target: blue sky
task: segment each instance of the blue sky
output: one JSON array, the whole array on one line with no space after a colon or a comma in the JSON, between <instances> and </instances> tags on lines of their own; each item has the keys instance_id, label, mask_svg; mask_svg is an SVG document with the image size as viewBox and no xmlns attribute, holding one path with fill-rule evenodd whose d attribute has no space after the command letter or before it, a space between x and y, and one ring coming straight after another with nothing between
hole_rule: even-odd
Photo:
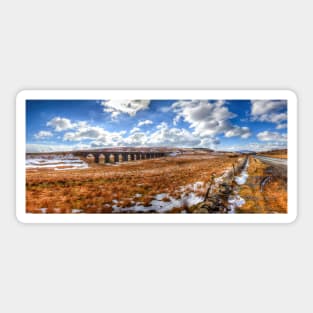
<instances>
[{"instance_id":1,"label":"blue sky","mask_svg":"<svg viewBox=\"0 0 313 313\"><path fill-rule=\"evenodd\" d=\"M205 147L220 150L250 150L259 151L286 147L287 137L287 102L282 100L123 100L28 100L26 104L26 130L27 152L57 151L118 146L146 146L155 147L159 146L178 147Z\"/></svg>"}]
</instances>

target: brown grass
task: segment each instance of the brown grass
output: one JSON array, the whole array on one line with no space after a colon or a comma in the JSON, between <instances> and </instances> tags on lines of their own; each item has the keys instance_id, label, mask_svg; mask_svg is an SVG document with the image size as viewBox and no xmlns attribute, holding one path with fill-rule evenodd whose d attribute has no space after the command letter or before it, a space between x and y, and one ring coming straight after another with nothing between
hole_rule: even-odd
<instances>
[{"instance_id":1,"label":"brown grass","mask_svg":"<svg viewBox=\"0 0 313 313\"><path fill-rule=\"evenodd\" d=\"M279 154L262 154L262 155L274 158L287 159L288 157L288 156L286 153L285 155Z\"/></svg>"},{"instance_id":2,"label":"brown grass","mask_svg":"<svg viewBox=\"0 0 313 313\"><path fill-rule=\"evenodd\" d=\"M81 170L56 171L52 169L27 170L26 177L26 202L27 212L38 213L40 208L48 208L47 213L71 213L73 209L83 210L84 213L111 213L113 204L125 208L130 207L136 202L148 206L156 194L166 193L170 196L180 198L179 187L191 184L197 181L208 182L212 174L220 175L238 159L225 156L214 157L203 154L183 156L121 163L117 166L100 165L92 163L90 168ZM166 197L162 201L169 201Z\"/></svg>"},{"instance_id":3,"label":"brown grass","mask_svg":"<svg viewBox=\"0 0 313 313\"><path fill-rule=\"evenodd\" d=\"M280 150L276 150L268 152L262 153L260 153L258 154L262 155L275 158L287 159L288 157L288 150L286 149L282 149Z\"/></svg>"},{"instance_id":4,"label":"brown grass","mask_svg":"<svg viewBox=\"0 0 313 313\"><path fill-rule=\"evenodd\" d=\"M248 170L249 176L245 185L240 186L240 196L245 199L246 203L241 207L236 210L240 213L287 213L287 182L282 178L269 175L266 170L269 167L259 160L250 157L250 164ZM266 183L262 191L260 186L261 182L266 177L270 177L269 183Z\"/></svg>"}]
</instances>

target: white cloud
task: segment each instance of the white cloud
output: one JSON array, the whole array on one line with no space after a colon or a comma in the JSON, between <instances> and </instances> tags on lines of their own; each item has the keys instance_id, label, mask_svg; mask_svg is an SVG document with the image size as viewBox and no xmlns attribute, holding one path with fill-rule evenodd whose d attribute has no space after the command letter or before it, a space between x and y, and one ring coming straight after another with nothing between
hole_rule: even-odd
<instances>
[{"instance_id":1,"label":"white cloud","mask_svg":"<svg viewBox=\"0 0 313 313\"><path fill-rule=\"evenodd\" d=\"M136 132L124 139L124 144L130 146L144 146L146 145L148 141L148 137L146 133L142 132Z\"/></svg>"},{"instance_id":2,"label":"white cloud","mask_svg":"<svg viewBox=\"0 0 313 313\"><path fill-rule=\"evenodd\" d=\"M162 106L164 107L158 108L158 112L159 111L163 113L166 113L170 111L171 111L171 107L169 106Z\"/></svg>"},{"instance_id":3,"label":"white cloud","mask_svg":"<svg viewBox=\"0 0 313 313\"><path fill-rule=\"evenodd\" d=\"M46 125L54 128L55 131L60 132L66 130L71 129L77 126L75 125L77 124L72 124L70 120L66 118L56 117L48 121Z\"/></svg>"},{"instance_id":4,"label":"white cloud","mask_svg":"<svg viewBox=\"0 0 313 313\"><path fill-rule=\"evenodd\" d=\"M138 122L137 126L139 127L145 125L153 124L153 121L149 120L146 120Z\"/></svg>"},{"instance_id":5,"label":"white cloud","mask_svg":"<svg viewBox=\"0 0 313 313\"><path fill-rule=\"evenodd\" d=\"M136 127L134 127L134 128L130 130L130 132L131 134L136 132L140 131L140 128Z\"/></svg>"},{"instance_id":6,"label":"white cloud","mask_svg":"<svg viewBox=\"0 0 313 313\"><path fill-rule=\"evenodd\" d=\"M219 134L223 134L227 137L239 136L245 139L249 137L251 133L248 127L241 127L233 124L229 121L237 115L231 112L230 112L225 105L225 101L218 101L212 102L205 100L193 100L191 101L179 101L173 104L172 107L177 114L173 121L174 126L178 123L181 118L186 122L190 124L190 128L194 129L194 134L201 137L214 137Z\"/></svg>"},{"instance_id":7,"label":"white cloud","mask_svg":"<svg viewBox=\"0 0 313 313\"><path fill-rule=\"evenodd\" d=\"M233 126L231 129L225 132L225 137L230 137L239 136L244 139L250 137L251 133L248 127L245 127Z\"/></svg>"},{"instance_id":8,"label":"white cloud","mask_svg":"<svg viewBox=\"0 0 313 313\"><path fill-rule=\"evenodd\" d=\"M287 140L287 134L281 134L277 132L264 131L257 134L257 138L261 141L271 141L282 142L286 142Z\"/></svg>"},{"instance_id":9,"label":"white cloud","mask_svg":"<svg viewBox=\"0 0 313 313\"><path fill-rule=\"evenodd\" d=\"M37 139L42 139L46 138L51 137L53 136L52 132L48 131L47 131L41 130L43 131L40 131L33 136Z\"/></svg>"},{"instance_id":10,"label":"white cloud","mask_svg":"<svg viewBox=\"0 0 313 313\"><path fill-rule=\"evenodd\" d=\"M174 117L173 121L173 125L176 126L178 123L181 117L181 116L182 115L178 114Z\"/></svg>"},{"instance_id":11,"label":"white cloud","mask_svg":"<svg viewBox=\"0 0 313 313\"><path fill-rule=\"evenodd\" d=\"M287 123L281 123L283 124L278 124L276 127L276 129L283 129L287 128Z\"/></svg>"},{"instance_id":12,"label":"white cloud","mask_svg":"<svg viewBox=\"0 0 313 313\"><path fill-rule=\"evenodd\" d=\"M206 137L208 138L202 138L200 143L199 146L200 147L202 147L214 149L216 148L216 146L220 144L220 140L216 138L212 138Z\"/></svg>"},{"instance_id":13,"label":"white cloud","mask_svg":"<svg viewBox=\"0 0 313 313\"><path fill-rule=\"evenodd\" d=\"M72 151L79 150L83 150L90 149L92 145L88 144L78 143L74 145L65 145L45 144L26 144L26 152L29 153L36 153L55 152Z\"/></svg>"},{"instance_id":14,"label":"white cloud","mask_svg":"<svg viewBox=\"0 0 313 313\"><path fill-rule=\"evenodd\" d=\"M112 119L116 118L118 115L122 113L127 114L131 116L135 116L138 111L147 109L149 107L150 101L151 100L105 100L107 101L102 101L101 104L104 108L104 112L112 113L111 114Z\"/></svg>"},{"instance_id":15,"label":"white cloud","mask_svg":"<svg viewBox=\"0 0 313 313\"><path fill-rule=\"evenodd\" d=\"M73 149L73 147L72 146L62 145L56 145L38 144L26 144L26 152L29 153L41 153L46 152L65 151L72 151Z\"/></svg>"},{"instance_id":16,"label":"white cloud","mask_svg":"<svg viewBox=\"0 0 313 313\"><path fill-rule=\"evenodd\" d=\"M64 133L63 137L63 141L72 142L79 142L87 140L91 141L88 147L98 146L115 146L119 144L123 141L123 136L127 131L115 132L109 132L101 127L89 125L86 121L80 121L73 123L70 119L59 117L55 117L47 123L47 126L53 127L55 131L59 132L68 130L72 130ZM72 147L77 147L79 144L82 148L86 148L86 144L79 143L71 146Z\"/></svg>"},{"instance_id":17,"label":"white cloud","mask_svg":"<svg viewBox=\"0 0 313 313\"><path fill-rule=\"evenodd\" d=\"M252 101L251 102L251 112L252 120L256 121L276 123L280 123L287 120L287 112L286 114L287 106L287 102L284 100L254 100Z\"/></svg>"},{"instance_id":18,"label":"white cloud","mask_svg":"<svg viewBox=\"0 0 313 313\"><path fill-rule=\"evenodd\" d=\"M105 135L105 131L100 127L86 126L84 127L82 127L75 131L65 133L63 139L66 141L77 141L91 139L96 139L100 137Z\"/></svg>"},{"instance_id":19,"label":"white cloud","mask_svg":"<svg viewBox=\"0 0 313 313\"><path fill-rule=\"evenodd\" d=\"M88 125L89 124L82 122L76 123L76 129L70 132L66 132L63 137L63 140L72 142L79 141L91 140L90 144L92 147L105 146L115 146L119 145L123 143L123 135L125 135L126 131L114 132L110 132L101 127Z\"/></svg>"},{"instance_id":20,"label":"white cloud","mask_svg":"<svg viewBox=\"0 0 313 313\"><path fill-rule=\"evenodd\" d=\"M226 147L220 146L218 150L223 151L243 151L243 150L259 152L263 151L267 151L279 149L287 149L287 147L286 142L269 142L259 143L253 142L255 143L250 143L241 145L231 146Z\"/></svg>"},{"instance_id":21,"label":"white cloud","mask_svg":"<svg viewBox=\"0 0 313 313\"><path fill-rule=\"evenodd\" d=\"M201 143L201 139L185 129L174 128L170 128L165 122L163 122L157 126L157 130L149 135L148 143L153 146L174 146L189 147L193 147L197 146Z\"/></svg>"},{"instance_id":22,"label":"white cloud","mask_svg":"<svg viewBox=\"0 0 313 313\"><path fill-rule=\"evenodd\" d=\"M192 102L189 101L181 103L176 103L174 107L178 115L189 123L191 130L183 128L170 127L167 123L163 122L156 126L156 130L150 130L146 132L142 132L137 126L130 130L128 137L126 131L112 132L98 126L89 125L87 121L79 121L73 122L69 119L60 117L55 117L46 124L52 127L58 132L64 131L63 141L72 145L50 146L43 147L52 151L63 151L65 147L69 150L79 147L83 149L98 147L131 146L145 146L202 147L213 148L220 143L216 135L222 133L227 137L241 136L243 138L250 136L250 130L246 127L240 127L236 125L232 125L227 119L234 117L235 115L229 111L222 101L211 103L207 101L200 101ZM139 121L137 125L149 125L154 123L150 120ZM200 104L199 108L196 106Z\"/></svg>"}]
</instances>

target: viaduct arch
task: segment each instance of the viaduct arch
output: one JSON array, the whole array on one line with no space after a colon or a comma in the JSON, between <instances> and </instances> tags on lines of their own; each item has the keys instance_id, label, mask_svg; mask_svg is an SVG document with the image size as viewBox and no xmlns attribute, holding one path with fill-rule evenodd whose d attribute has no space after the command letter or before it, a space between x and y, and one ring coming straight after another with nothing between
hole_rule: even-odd
<instances>
[{"instance_id":1,"label":"viaduct arch","mask_svg":"<svg viewBox=\"0 0 313 313\"><path fill-rule=\"evenodd\" d=\"M99 164L112 163L112 161L115 163L121 162L125 162L139 160L151 159L158 158L166 156L166 153L162 152L130 152L102 151L96 152L94 151L77 151L73 153L75 156L86 157L91 156L89 157L94 157L94 162Z\"/></svg>"}]
</instances>

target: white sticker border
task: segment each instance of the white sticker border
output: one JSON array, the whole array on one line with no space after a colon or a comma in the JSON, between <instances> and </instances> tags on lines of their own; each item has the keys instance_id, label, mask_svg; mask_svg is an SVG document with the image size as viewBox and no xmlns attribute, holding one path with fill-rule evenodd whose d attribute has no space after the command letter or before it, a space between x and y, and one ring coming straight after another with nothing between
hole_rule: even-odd
<instances>
[{"instance_id":1,"label":"white sticker border","mask_svg":"<svg viewBox=\"0 0 313 313\"><path fill-rule=\"evenodd\" d=\"M298 106L296 93L289 90L23 90L16 96L16 216L19 221L25 223L290 223L296 220L298 209L298 179L297 166L298 143L297 138L298 134L297 127ZM39 99L43 100L52 99L90 99L160 99L221 99L225 100L278 99L284 99L288 101L287 107L288 123L288 213L284 214L170 214L74 214L32 214L26 213L26 171L25 162L26 140L26 102L30 99Z\"/></svg>"}]
</instances>

